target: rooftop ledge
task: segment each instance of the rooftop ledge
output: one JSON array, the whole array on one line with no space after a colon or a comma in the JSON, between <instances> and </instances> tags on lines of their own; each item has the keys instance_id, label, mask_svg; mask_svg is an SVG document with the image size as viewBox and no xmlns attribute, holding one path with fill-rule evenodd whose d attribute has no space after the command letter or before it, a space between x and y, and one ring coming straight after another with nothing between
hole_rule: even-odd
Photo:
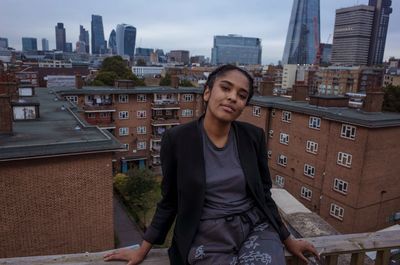
<instances>
[{"instance_id":1,"label":"rooftop ledge","mask_svg":"<svg viewBox=\"0 0 400 265\"><path fill-rule=\"evenodd\" d=\"M391 258L391 251L400 248L400 229L393 231L385 231L370 233L351 234L305 238L303 239L313 243L316 247L321 256L326 261L322 264L332 265L339 264L350 264L358 265L365 264L388 265ZM0 265L40 265L52 265L56 264L63 265L116 265L127 264L123 261L104 262L102 256L112 250L104 252L60 255L47 256L25 257L0 259ZM167 253L167 249L153 249L142 264L163 265L169 264ZM288 265L294 265L301 264L298 260L294 259L288 252L286 254ZM367 258L366 253L372 251L377 251L369 254ZM347 255L347 259L342 258Z\"/></svg>"}]
</instances>

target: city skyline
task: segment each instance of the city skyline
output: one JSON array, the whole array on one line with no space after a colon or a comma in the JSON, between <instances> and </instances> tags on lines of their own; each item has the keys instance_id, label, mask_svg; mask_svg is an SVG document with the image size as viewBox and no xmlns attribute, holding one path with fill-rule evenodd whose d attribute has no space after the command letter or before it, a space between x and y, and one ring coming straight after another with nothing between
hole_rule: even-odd
<instances>
[{"instance_id":1,"label":"city skyline","mask_svg":"<svg viewBox=\"0 0 400 265\"><path fill-rule=\"evenodd\" d=\"M204 55L211 58L211 51L213 44L213 37L217 35L238 34L243 36L260 38L262 42L262 64L276 63L282 58L293 1L267 2L259 0L254 0L245 3L241 2L224 1L212 2L206 1L189 3L176 0L166 2L132 1L120 1L116 4L110 5L104 1L82 3L75 0L57 3L47 0L37 1L13 0L2 0L2 8L0 12L0 23L2 27L0 37L8 38L9 46L18 50L22 49L21 37L33 37L39 39L45 38L49 40L49 49L55 49L55 43L54 26L59 22L63 23L66 30L66 41L75 44L79 39L79 25L83 25L86 29L90 29L91 14L95 14L103 16L104 34L106 39L117 24L126 23L137 28L136 47L159 48L166 52L170 50L181 49L189 50L191 56L198 55ZM321 0L321 42L332 42L335 14L335 9L352 6L356 4L368 4L368 0L339 0L335 1ZM400 21L400 1L392 1L393 13L391 14L384 58L391 56L400 57L400 47L396 44L400 42L400 30L396 26ZM39 15L45 5L48 11L45 15ZM33 16L38 14L39 20Z\"/></svg>"}]
</instances>

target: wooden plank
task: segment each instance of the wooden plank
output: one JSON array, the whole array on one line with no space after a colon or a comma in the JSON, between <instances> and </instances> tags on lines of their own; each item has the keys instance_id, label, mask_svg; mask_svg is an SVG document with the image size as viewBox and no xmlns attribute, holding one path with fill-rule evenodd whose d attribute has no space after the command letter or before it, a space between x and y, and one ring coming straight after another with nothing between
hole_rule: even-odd
<instances>
[{"instance_id":1,"label":"wooden plank","mask_svg":"<svg viewBox=\"0 0 400 265\"><path fill-rule=\"evenodd\" d=\"M338 263L338 255L328 255L330 256L326 256L324 257L325 263L323 264L330 265L337 265Z\"/></svg>"},{"instance_id":2,"label":"wooden plank","mask_svg":"<svg viewBox=\"0 0 400 265\"><path fill-rule=\"evenodd\" d=\"M388 249L385 250L377 251L377 253L375 261L375 265L385 265L389 264L390 256L390 250Z\"/></svg>"},{"instance_id":3,"label":"wooden plank","mask_svg":"<svg viewBox=\"0 0 400 265\"><path fill-rule=\"evenodd\" d=\"M360 252L356 253L353 253L351 256L351 260L350 265L363 265L364 263L365 252Z\"/></svg>"}]
</instances>

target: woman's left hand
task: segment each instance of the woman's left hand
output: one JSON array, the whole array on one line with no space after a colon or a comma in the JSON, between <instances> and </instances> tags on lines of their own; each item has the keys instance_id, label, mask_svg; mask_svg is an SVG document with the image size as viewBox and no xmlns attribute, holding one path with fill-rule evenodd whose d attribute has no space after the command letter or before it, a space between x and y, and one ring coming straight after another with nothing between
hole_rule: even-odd
<instances>
[{"instance_id":1,"label":"woman's left hand","mask_svg":"<svg viewBox=\"0 0 400 265\"><path fill-rule=\"evenodd\" d=\"M307 264L308 264L308 260L307 259L304 255L303 253L307 252L311 253L319 259L320 258L318 253L314 246L310 242L303 240L299 239L295 239L290 237L283 241L283 242L287 249L291 253L299 258Z\"/></svg>"}]
</instances>

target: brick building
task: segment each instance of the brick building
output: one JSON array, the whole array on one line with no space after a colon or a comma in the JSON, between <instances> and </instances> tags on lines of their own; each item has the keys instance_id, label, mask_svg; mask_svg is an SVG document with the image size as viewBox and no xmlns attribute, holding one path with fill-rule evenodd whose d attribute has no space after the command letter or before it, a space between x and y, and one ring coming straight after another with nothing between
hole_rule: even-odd
<instances>
[{"instance_id":1,"label":"brick building","mask_svg":"<svg viewBox=\"0 0 400 265\"><path fill-rule=\"evenodd\" d=\"M266 133L269 165L273 182L278 186L283 187L310 209L318 214L341 232L346 233L374 231L394 224L392 220L395 213L400 211L400 184L398 180L400 169L400 141L400 114L379 112L379 104L367 99L375 95L369 94L365 100L365 110L357 110L339 106L343 100L332 97L312 98L310 102L302 101L293 101L280 97L254 97L250 105L245 110L240 119L254 124L264 129Z\"/></svg>"},{"instance_id":2,"label":"brick building","mask_svg":"<svg viewBox=\"0 0 400 265\"><path fill-rule=\"evenodd\" d=\"M23 90L18 90L15 83L13 87L7 87L13 92L18 91L25 101L13 101L7 92L0 96L0 156L0 257L28 256L101 251L114 248L112 189L112 153L122 149L120 143L110 134L80 120L66 102L62 101L46 89L40 88L28 96ZM20 113L33 115L17 115ZM22 102L27 103L21 107Z\"/></svg>"},{"instance_id":3,"label":"brick building","mask_svg":"<svg viewBox=\"0 0 400 265\"><path fill-rule=\"evenodd\" d=\"M78 106L80 115L89 123L110 131L125 147L127 151L116 153L114 157L114 172L125 172L130 168L147 166L159 171L160 162L159 155L161 137L164 131L171 127L191 121L200 117L203 112L202 89L195 88L149 87L136 87L124 86L122 81L117 83L115 87L84 87L80 89L72 88L68 90L59 91L58 93Z\"/></svg>"}]
</instances>

